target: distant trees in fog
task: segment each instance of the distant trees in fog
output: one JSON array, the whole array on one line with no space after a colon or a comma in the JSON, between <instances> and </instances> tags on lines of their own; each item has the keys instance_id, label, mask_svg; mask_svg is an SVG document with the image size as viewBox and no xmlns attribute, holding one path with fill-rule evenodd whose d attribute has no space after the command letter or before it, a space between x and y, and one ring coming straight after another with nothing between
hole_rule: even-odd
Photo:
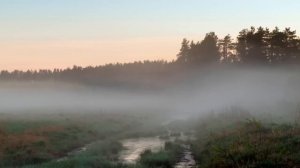
<instances>
[{"instance_id":1,"label":"distant trees in fog","mask_svg":"<svg viewBox=\"0 0 300 168\"><path fill-rule=\"evenodd\" d=\"M86 67L74 66L71 68L64 69L44 70L31 70L25 71L15 70L11 72L5 70L1 71L0 76L0 80L5 81L38 81L42 80L51 81L63 81L75 83L82 83L90 85L112 86L139 87L147 86L150 81L156 81L164 78L161 77L166 75L169 76L173 74L172 72L178 65L174 62L172 63L164 61L141 61L137 62L121 64L120 63L114 64L109 64L101 66L96 66L94 67L90 66Z\"/></svg>"},{"instance_id":2,"label":"distant trees in fog","mask_svg":"<svg viewBox=\"0 0 300 168\"><path fill-rule=\"evenodd\" d=\"M223 38L219 39L214 32L207 33L202 41L190 41L186 39L182 40L181 48L177 56L177 59L171 62L161 61L147 61L122 64L119 63L93 67L91 66L83 68L75 65L73 68L49 70L34 70L22 71L16 70L11 72L4 70L0 72L0 80L55 80L73 82L77 82L95 85L116 86L116 85L132 87L139 86L145 86L150 83L156 85L163 83L167 83L178 82L178 79L170 80L165 80L166 78L170 79L174 76L179 76L186 69L205 66L211 64L249 64L272 65L279 64L296 63L300 64L300 41L295 32L289 28L282 30L278 28L271 30L261 27L257 28L251 27L252 28L242 30L235 39L228 35ZM152 81L160 81L158 82L150 82Z\"/></svg>"},{"instance_id":3,"label":"distant trees in fog","mask_svg":"<svg viewBox=\"0 0 300 168\"><path fill-rule=\"evenodd\" d=\"M183 40L181 49L177 57L178 62L183 63L187 63L204 64L218 61L219 57L219 52L217 44L218 40L218 39L214 32L211 32L206 35L203 41L199 42L190 41L192 42L190 42L186 39Z\"/></svg>"},{"instance_id":4,"label":"distant trees in fog","mask_svg":"<svg viewBox=\"0 0 300 168\"><path fill-rule=\"evenodd\" d=\"M288 27L281 31L277 26L273 31L263 27L256 28L252 27L249 29L245 29L241 31L235 41L234 41L230 35L225 36L223 39L219 39L213 32L207 34L203 40L199 42L189 41L186 39L183 40L181 49L178 55L177 61L181 63L202 64L219 62L222 63L234 63L257 64L275 64L299 62L300 58L300 41L295 32Z\"/></svg>"}]
</instances>

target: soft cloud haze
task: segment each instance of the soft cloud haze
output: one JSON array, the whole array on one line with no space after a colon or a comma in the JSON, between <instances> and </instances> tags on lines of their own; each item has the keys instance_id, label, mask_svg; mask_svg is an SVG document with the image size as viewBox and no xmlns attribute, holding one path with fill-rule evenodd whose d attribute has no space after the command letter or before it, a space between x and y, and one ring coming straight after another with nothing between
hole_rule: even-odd
<instances>
[{"instance_id":1,"label":"soft cloud haze","mask_svg":"<svg viewBox=\"0 0 300 168\"><path fill-rule=\"evenodd\" d=\"M149 60L163 59L170 60L174 59L179 48L181 39L185 37L191 39L200 40L208 31L215 31L221 37L229 33L235 36L242 29L250 26L281 27L291 27L300 31L299 14L300 3L293 0L256 0L250 1L231 0L227 1L215 0L208 1L200 0L77 0L0 0L0 49L1 69L13 69L62 68L71 66L75 64L82 66L104 64L110 62L129 62L135 60Z\"/></svg>"}]
</instances>

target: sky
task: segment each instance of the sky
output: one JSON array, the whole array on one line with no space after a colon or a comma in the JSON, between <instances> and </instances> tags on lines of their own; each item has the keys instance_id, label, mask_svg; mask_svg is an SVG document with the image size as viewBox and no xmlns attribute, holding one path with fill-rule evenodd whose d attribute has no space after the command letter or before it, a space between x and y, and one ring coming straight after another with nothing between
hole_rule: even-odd
<instances>
[{"instance_id":1,"label":"sky","mask_svg":"<svg viewBox=\"0 0 300 168\"><path fill-rule=\"evenodd\" d=\"M273 27L277 26L281 28L288 27L300 31L300 2L296 0L254 0L250 1L242 0L125 0L0 0L0 69L14 70L66 68L74 65L85 66L121 62L130 62L142 60L174 60L180 48L180 44L183 38L199 41L209 32L214 31L220 38L228 34L236 36L240 30L254 26Z\"/></svg>"}]
</instances>

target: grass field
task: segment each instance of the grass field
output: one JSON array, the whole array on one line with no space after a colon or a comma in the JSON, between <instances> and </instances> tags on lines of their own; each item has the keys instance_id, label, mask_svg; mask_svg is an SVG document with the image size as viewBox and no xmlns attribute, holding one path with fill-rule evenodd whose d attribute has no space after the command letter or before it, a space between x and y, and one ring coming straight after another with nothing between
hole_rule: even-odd
<instances>
[{"instance_id":1,"label":"grass field","mask_svg":"<svg viewBox=\"0 0 300 168\"><path fill-rule=\"evenodd\" d=\"M77 166L89 167L87 165L95 163L100 164L109 164L118 160L118 152L123 149L119 141L128 137L149 136L160 133L162 129L156 129L159 127L154 118L144 114L137 115L117 113L88 113L90 114L63 113L59 114L51 114L51 116L36 114L13 116L13 119L9 117L3 118L0 122L0 153L1 167L18 167L28 165L37 165L38 168L41 164L45 167L52 167L58 165L62 165L62 167L68 167L73 164ZM90 150L83 152L79 155L73 156L66 160L59 163L55 161L66 156L73 151L90 143L93 145ZM157 122L160 123L159 119Z\"/></svg>"},{"instance_id":2,"label":"grass field","mask_svg":"<svg viewBox=\"0 0 300 168\"><path fill-rule=\"evenodd\" d=\"M188 144L197 163L199 168L218 167L296 167L300 166L300 127L298 123L298 118L290 116L298 114L286 114L287 118L280 118L280 121L286 120L288 122L279 122L275 120L276 116L270 116L267 121L263 115L256 115L241 109L232 109L226 112L218 113L210 113L189 119L172 121L166 125L162 124L169 118L165 114L137 113L89 113L85 114L75 113L42 114L32 113L24 115L7 115L0 120L0 158L1 162L0 167L47 168L55 167L60 168L149 168L157 167L164 168L171 168L181 159L183 151L182 144ZM156 152L145 150L135 165L126 165L119 158L121 152L124 148L121 143L123 139L143 137L157 137L158 135L166 142L164 148ZM181 131L192 138L185 142L179 139ZM170 136L176 140L169 141Z\"/></svg>"}]
</instances>

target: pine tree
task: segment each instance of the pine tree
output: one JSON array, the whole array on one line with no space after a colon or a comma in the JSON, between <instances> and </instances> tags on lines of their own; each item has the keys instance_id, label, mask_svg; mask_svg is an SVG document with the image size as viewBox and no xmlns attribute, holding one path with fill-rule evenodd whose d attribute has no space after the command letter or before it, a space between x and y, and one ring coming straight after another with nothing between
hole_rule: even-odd
<instances>
[{"instance_id":1,"label":"pine tree","mask_svg":"<svg viewBox=\"0 0 300 168\"><path fill-rule=\"evenodd\" d=\"M189 53L190 51L190 47L189 43L191 43L186 39L184 38L182 42L181 48L180 51L177 55L177 61L181 63L185 63L188 62Z\"/></svg>"}]
</instances>

